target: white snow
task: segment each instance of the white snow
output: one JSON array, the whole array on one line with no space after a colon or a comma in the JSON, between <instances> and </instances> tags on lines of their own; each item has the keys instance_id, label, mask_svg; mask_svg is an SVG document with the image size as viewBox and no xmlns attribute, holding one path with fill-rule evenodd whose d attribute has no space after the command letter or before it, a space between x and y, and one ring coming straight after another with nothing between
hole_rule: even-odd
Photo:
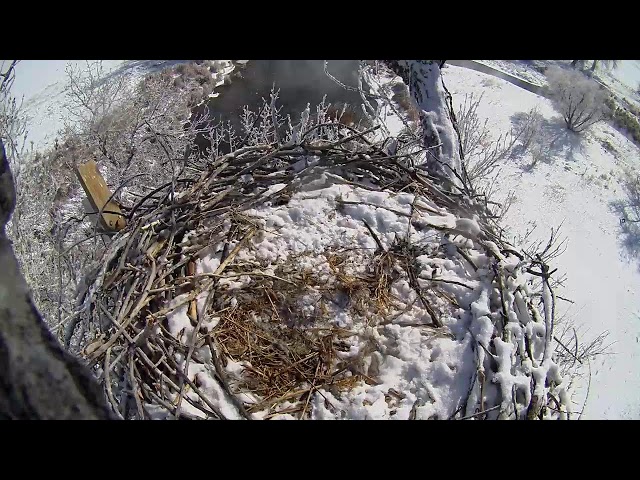
<instances>
[{"instance_id":1,"label":"white snow","mask_svg":"<svg viewBox=\"0 0 640 480\"><path fill-rule=\"evenodd\" d=\"M531 173L520 168L528 159L512 160L503 166L502 196L514 189L518 197L504 221L515 235L524 236L529 226L536 226L531 238L546 241L551 228L563 224L562 234L569 239L567 251L554 263L566 275L565 288L556 292L576 303L557 301L557 317L573 319L584 343L604 330L610 330L616 355L597 358L591 365L593 377L583 418L640 418L640 372L640 307L638 258L621 244L619 218L611 211L610 202L625 198L618 179L625 165L638 165L638 148L608 125L598 125L581 141L570 137L559 145L548 163L540 162ZM380 345L379 351L368 358L365 371L376 372L380 385L363 384L339 398L327 390L311 398L313 418L410 418L446 418L457 401L465 396L475 363L474 354L484 358L484 349L471 350L473 338L486 347L493 331L490 305L495 295L479 281L487 268L482 254L470 253L479 268L474 277L467 270L467 264L423 258L421 280L454 279L471 286L472 290L447 283L446 288L467 304L442 320L455 331L456 317L471 309L470 332L454 332L453 337L433 335L428 328L414 327L430 323L420 308L410 309L392 323L376 328L354 325L354 319L344 312L335 312L335 325L354 328ZM324 253L328 247L345 246L361 248L364 255L378 248L363 221L373 228L385 248L407 231L413 195L403 194L392 196L337 183L335 178L326 175L306 185L285 207L261 206L250 213L260 218L265 230L252 241L252 252L241 251L238 260L258 259L273 263L284 261L292 253L316 253L315 261L303 256L300 261L331 278ZM511 116L537 106L553 132L563 130L549 101L500 79L450 65L442 73L456 103L466 93L485 92L478 114L486 118L494 136L511 128ZM25 107L31 118L30 138L38 149L51 144L60 126L66 61L23 61L18 67L13 95L25 98ZM458 219L421 198L414 206L430 213L423 216L426 230L419 232L411 228L412 241L428 243L433 231L427 227L456 228L475 238L479 230L475 219ZM213 378L213 374L194 362L188 373L229 418L236 418L237 412ZM527 327L509 329L518 343L524 334L545 335L544 325L532 321L514 282L506 287L517 303L519 321ZM508 370L514 344L495 340L499 348L497 359L505 389L522 387L523 373ZM193 330L186 313L186 303L168 316L171 334L188 339ZM221 264L216 248L197 262L197 273L211 273ZM415 300L415 293L404 277L393 283L392 292L409 303ZM618 77L630 88L640 67L622 62L625 66ZM558 375L547 365L528 366L540 380ZM388 127L396 136L404 125L389 112ZM230 374L241 375L243 363L229 361L226 368ZM574 410L580 411L586 390L584 383L578 390ZM246 288L249 278L226 280L231 288ZM607 140L618 150L615 155L604 149L599 141ZM506 257L503 267L516 269L517 259ZM203 414L183 401L183 409L195 415ZM352 355L361 347L354 341L347 355ZM109 68L121 67L123 61L111 61ZM534 352L543 344L542 340L532 345ZM217 318L205 325L209 329L214 328ZM292 418L284 412L273 418ZM498 67L509 71L507 61ZM470 406L480 392L471 395ZM314 168L311 163L297 167ZM199 308L205 298L198 297Z\"/></svg>"},{"instance_id":2,"label":"white snow","mask_svg":"<svg viewBox=\"0 0 640 480\"><path fill-rule=\"evenodd\" d=\"M430 326L430 320L423 309L413 306L388 324L375 327L362 323L350 311L335 307L328 318L330 324L358 333L357 337L350 338L350 350L338 354L344 358L355 358L364 346L361 339L368 338L380 347L377 353L367 356L362 368L364 373L376 377L378 385L361 384L338 398L332 393L323 389L312 400L313 418L407 419L412 413L417 418L448 418L456 408L468 389L468 382L475 368L470 335L462 330L459 336L436 334ZM417 231L409 225L410 204L413 200L413 195L376 192L334 182L331 178L321 177L315 185L293 195L287 205L275 207L266 204L245 213L254 217L254 223L264 225L264 231L254 237L250 249L240 251L236 258L240 261L274 265L284 263L290 255L303 254L295 259L297 267L311 269L329 284L333 281L332 271L327 262L327 252L341 248L355 248L353 273L361 272L366 259L378 247L365 225L365 220L376 233L386 250L396 238L411 233L411 242L422 245L431 243L434 252L437 248L432 229ZM464 294L473 302L479 294L486 307L478 312L488 314L488 293L483 283L465 278L471 274L460 263L445 259L434 259L424 255L418 258L423 270L420 276L428 286L435 264L439 269L437 278L465 282L472 286ZM417 296L405 277L397 280L392 286L391 292L406 305L412 304ZM219 263L217 248L198 264L198 273L204 273ZM485 322L479 321L475 328L487 343L494 328L488 317ZM181 310L171 318L172 329L184 328L187 321L185 311ZM312 293L300 307L301 312L312 313L316 299ZM455 329L460 320L454 318L456 311L441 320ZM458 294L464 287L444 283L443 289ZM234 285L239 289L251 287L248 276L244 285ZM456 219L452 216L448 225L456 227ZM391 395L393 391L402 392L401 399ZM289 418L286 413L272 418ZM255 418L261 418L263 413L255 413ZM401 215L389 210L407 213ZM476 223L469 220L470 227Z\"/></svg>"},{"instance_id":3,"label":"white snow","mask_svg":"<svg viewBox=\"0 0 640 480\"><path fill-rule=\"evenodd\" d=\"M324 387L311 398L312 419L408 419L449 418L466 396L475 369L474 346L476 341L487 347L491 339L496 318L489 305L496 302L494 289L487 280L488 268L473 271L460 259L425 254L417 257L418 283L427 292L435 283L458 300L461 308L455 308L441 299L431 297L429 301L444 314L441 319L446 327L442 330L434 329L427 313L420 305L405 273L399 269L400 277L391 284L391 292L400 303L398 315L378 324L363 320L351 310L335 305L328 305L329 314L315 322L314 327L339 327L356 333L347 340L349 348L337 354L340 359L355 361L370 342L376 346L375 351L361 358L360 371L376 381L359 384L338 396ZM452 215L438 218L427 215L426 227L416 230L409 222L411 203L428 205L424 197L414 203L413 195L376 192L340 183L337 178L322 173L302 190L293 194L287 204L275 207L267 203L244 213L253 217L252 223L264 227L252 240L250 248L241 250L236 258L239 262L266 265L265 273L272 274L274 266L285 264L294 254L296 268L312 270L327 287L336 281L327 254L346 248L352 250L350 272L359 275L366 273L366 261L378 248L366 224L374 231L385 250L409 232L411 243L433 253L441 247L439 234L427 225L460 230L475 238L480 230L476 219L458 219ZM516 346L506 341L497 355L502 379L511 399L511 388L526 390L532 365L514 369L510 360ZM525 277L516 270L512 260L504 259L516 275L507 285L507 301L513 301L515 288L524 287ZM303 315L312 315L319 296L311 292L301 297L297 307ZM220 248L215 247L198 265L198 273L204 273L219 262ZM525 333L514 316L510 330L515 341L522 344ZM248 274L244 279L224 280L239 290L253 288ZM538 377L544 381L552 364L534 365ZM481 266L487 263L486 254L476 253L476 262ZM533 344L538 358L542 356L541 339ZM184 328L185 314L180 310L180 322L171 320ZM272 418L290 418L289 414L276 412ZM265 411L253 413L254 418L265 418ZM529 326L530 336L538 331ZM525 393L522 402L527 401L529 393Z\"/></svg>"},{"instance_id":4,"label":"white snow","mask_svg":"<svg viewBox=\"0 0 640 480\"><path fill-rule=\"evenodd\" d=\"M583 342L587 342L603 331L608 330L615 354L596 358L591 365L592 378L588 400L582 418L640 418L640 371L640 307L638 257L624 247L620 235L620 218L611 211L611 202L625 199L620 180L625 165L638 165L638 148L608 124L599 124L581 140L569 134L547 162L539 162L531 173L520 168L531 159L510 160L502 167L501 194L514 190L517 198L503 222L515 235L524 236L527 229L535 225L531 240L547 241L551 228L562 224L561 235L568 237L568 249L554 263L560 274L566 274L565 288L558 290L558 294L575 302L556 301L557 319L565 315L574 322ZM466 93L485 94L478 111L482 121L486 118L494 138L511 128L511 116L537 106L548 123L547 128L555 134L564 134L564 127L548 100L499 79L461 67L449 66L442 71L455 104ZM576 403L574 410L579 411L586 393L586 376L574 399ZM607 140L618 150L615 155L602 147L601 140Z\"/></svg>"},{"instance_id":5,"label":"white snow","mask_svg":"<svg viewBox=\"0 0 640 480\"><path fill-rule=\"evenodd\" d=\"M640 85L640 61L636 60L619 60L616 68L608 69L599 67L596 71L595 78L606 85L617 94L623 97L636 106L640 106L640 98L637 92ZM546 85L546 78L544 74L532 68L532 66L520 61L500 60L476 60L476 62L481 63L516 77L537 85ZM561 63L570 64L569 60L564 61L535 61L540 65L556 63ZM590 62L588 60L586 69L589 70Z\"/></svg>"}]
</instances>

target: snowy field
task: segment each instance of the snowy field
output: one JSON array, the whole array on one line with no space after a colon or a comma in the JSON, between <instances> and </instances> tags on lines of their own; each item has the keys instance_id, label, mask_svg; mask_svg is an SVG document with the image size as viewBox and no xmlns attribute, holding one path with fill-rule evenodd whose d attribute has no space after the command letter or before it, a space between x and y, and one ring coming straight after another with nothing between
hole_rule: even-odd
<instances>
[{"instance_id":1,"label":"snowy field","mask_svg":"<svg viewBox=\"0 0 640 480\"><path fill-rule=\"evenodd\" d=\"M625 246L620 235L620 218L613 211L611 204L625 199L620 180L625 165L638 165L638 148L612 127L602 124L580 138L566 134L560 118L547 100L499 79L460 67L448 66L442 72L455 104L462 101L466 93L485 94L477 113L487 119L494 138L512 128L512 117L537 106L545 120L544 129L550 135L561 135L552 149L553 155L530 171L522 168L531 160L527 157L509 160L502 168L505 180L499 185L503 198L511 190L515 191L516 199L505 220L514 236L522 236L535 225L529 240L547 240L551 229L562 224L561 235L568 238L568 249L556 262L560 274L566 274L565 288L557 293L575 303L560 302L558 316L574 323L584 343L607 329L614 354L597 358L591 365L591 381L588 387L587 376L577 390L574 410L580 411L589 387L587 403L582 418L640 418L640 374L636 368L640 362L640 261L633 249ZM38 150L50 145L62 123L66 61L24 61L19 64L13 94L18 97L24 95L26 112L30 117L30 138ZM625 65L619 82L629 92L634 88L633 75L640 72L637 65ZM141 67L133 62L109 61L105 66L123 72ZM539 80L534 73L518 72L526 80ZM503 61L496 67L510 73L508 63ZM605 140L616 148L613 153L602 145Z\"/></svg>"},{"instance_id":2,"label":"snowy field","mask_svg":"<svg viewBox=\"0 0 640 480\"><path fill-rule=\"evenodd\" d=\"M595 77L601 82L605 84L616 94L625 98L632 104L636 106L640 105L639 97L637 92L640 85L640 61L636 60L620 60L616 69L597 68ZM476 60L478 62L494 68L537 85L546 85L546 79L544 74L534 69L530 61L506 60ZM571 61L565 60L560 60L556 61L535 61L540 66L545 66L555 64L567 64ZM590 66L590 60L586 68L588 71Z\"/></svg>"},{"instance_id":3,"label":"snowy field","mask_svg":"<svg viewBox=\"0 0 640 480\"><path fill-rule=\"evenodd\" d=\"M620 180L623 165L637 163L638 148L609 125L599 124L581 139L565 132L561 119L548 100L499 79L459 67L449 66L442 72L455 102L463 100L466 93L485 94L477 113L482 119L487 118L494 138L512 127L512 117L537 106L547 122L544 127L550 135L559 134L564 135L553 150L553 157L539 164L529 173L522 168L530 159L512 160L502 167L505 180L500 185L503 197L510 189L515 191L516 199L504 222L515 235L524 236L528 228L536 226L530 240L546 240L552 227L562 226L561 235L568 238L568 249L556 262L560 274L566 274L565 288L558 294L576 303L560 302L559 317L565 315L573 322L585 341L608 329L614 355L598 357L591 366L592 376L589 394L583 418L640 418L640 375L637 369L640 359L640 286L639 259L621 244L620 219L611 209L612 202L625 199ZM575 400L579 403L587 393L585 383L578 391ZM602 146L604 140L609 141L617 151L615 155Z\"/></svg>"}]
</instances>

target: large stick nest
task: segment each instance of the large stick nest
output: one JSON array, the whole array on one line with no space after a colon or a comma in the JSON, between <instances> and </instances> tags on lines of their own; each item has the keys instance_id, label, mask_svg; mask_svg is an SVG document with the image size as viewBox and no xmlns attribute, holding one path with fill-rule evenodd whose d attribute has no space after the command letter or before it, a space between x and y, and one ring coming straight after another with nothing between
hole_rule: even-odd
<instances>
[{"instance_id":1,"label":"large stick nest","mask_svg":"<svg viewBox=\"0 0 640 480\"><path fill-rule=\"evenodd\" d=\"M543 257L529 258L504 241L484 201L467 189L449 192L440 189L441 182L413 163L414 153L388 155L387 142L373 141L372 130L346 132L338 125L323 125L343 132L342 139L329 142L304 140L287 146L271 144L244 147L216 159L201 170L200 178L175 180L156 189L127 210L128 227L115 236L79 298L82 321L90 324L95 338L81 351L89 365L95 368L116 415L126 418L157 418L163 415L179 418L266 418L286 412L302 419L312 416L311 398L326 392L341 393L362 384L377 384L353 357L344 356L357 332L339 327L330 319L338 302L369 327L388 324L403 311L391 292L391 283L403 275L417 294L416 308L424 309L431 335L454 337L442 320L461 306L458 298L434 280L428 290L420 285L415 259L426 252L400 239L385 247L372 229L367 225L378 247L372 255L358 255L345 249L324 252L331 275L324 277L291 255L288 261L266 268L239 260L263 227L246 211L265 205L284 205L302 186L322 176L365 190L410 193L460 218L477 219L481 232L431 222L429 209L412 208L409 221L416 228L433 230L440 243L450 245L439 253L467 264L470 279L483 277L501 300L492 306L493 335L487 345L475 340L476 363L473 378L459 379L470 387L449 418L536 418L566 416L567 406L557 392L560 380L535 374L543 366L550 372L553 308L545 303L543 315L524 290L511 281L525 272L548 283L549 270ZM500 383L503 369L521 369L531 379L524 394L515 390L487 400L488 383ZM198 274L194 263L215 245L224 245L216 270ZM511 365L505 366L496 348L500 342L517 345ZM180 311L187 313L189 324L172 333L170 317ZM310 313L301 308L300 300L314 295L316 308ZM481 252L488 260L482 269L473 262L471 252ZM462 248L449 241L458 235L472 247ZM242 281L251 288L228 289L229 282ZM544 348L531 347L542 332ZM374 341L360 355L375 351ZM403 399L404 393L393 391L388 395ZM313 166L303 167L305 159L313 159ZM515 257L518 266L506 261Z\"/></svg>"}]
</instances>

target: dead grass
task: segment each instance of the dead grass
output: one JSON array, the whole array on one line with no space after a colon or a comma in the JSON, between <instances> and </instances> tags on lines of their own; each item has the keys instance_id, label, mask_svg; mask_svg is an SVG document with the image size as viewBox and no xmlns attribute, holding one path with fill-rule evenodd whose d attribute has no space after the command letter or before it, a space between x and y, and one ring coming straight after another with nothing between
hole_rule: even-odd
<instances>
[{"instance_id":1,"label":"dead grass","mask_svg":"<svg viewBox=\"0 0 640 480\"><path fill-rule=\"evenodd\" d=\"M242 307L233 310L222 317L220 322L214 330L216 341L221 347L223 359L229 358L245 364L242 380L236 386L240 391L257 395L262 401L247 408L249 412L276 406L285 401L302 400L304 395L309 395L314 388L331 380L331 366L333 362L334 337L332 332L325 335L313 335L296 328L291 328L277 322L260 320L251 307Z\"/></svg>"},{"instance_id":2,"label":"dead grass","mask_svg":"<svg viewBox=\"0 0 640 480\"><path fill-rule=\"evenodd\" d=\"M312 394L322 388L339 394L363 382L375 384L376 380L368 377L361 369L363 358L374 350L363 348L361 354L352 358L338 353L350 351L349 338L358 334L354 331L338 328L331 323L336 310L347 310L356 321L369 326L383 321L392 309L391 285L394 278L392 271L396 260L394 253L381 252L371 257L362 274L358 274L352 252L332 251L325 256L332 275L329 281L311 268L300 268L300 256L291 258L277 269L275 277L255 278L250 287L234 295L238 302L237 307L226 311L211 334L219 348L224 365L229 359L245 364L242 374L233 387L237 393L251 393L261 399L258 403L245 405L248 412L267 410L267 415L273 415L284 402L299 403L301 408L289 411L299 413L301 417L307 414L306 404ZM309 301L314 302L313 309L303 308Z\"/></svg>"},{"instance_id":3,"label":"dead grass","mask_svg":"<svg viewBox=\"0 0 640 480\"><path fill-rule=\"evenodd\" d=\"M283 408L289 413L298 413L301 419L308 414L308 400L313 393L325 389L337 395L363 382L375 385L378 381L363 370L364 359L377 349L363 346L358 355L350 356L351 338L363 331L359 326L368 327L385 324L409 307L391 293L392 284L402 275L400 267L411 264L409 257L420 252L411 250L405 243L398 241L387 251L379 251L361 258L349 250L327 252L325 256L330 274L319 268L301 267L304 255L293 256L278 266L274 276L254 277L247 289L235 290L236 307L224 311L218 324L211 332L225 366L229 359L244 365L242 372L233 385L234 394L249 393L260 399L257 403L244 405L248 412L266 411L268 419ZM336 327L333 320L337 311L347 311L355 322L353 330Z\"/></svg>"}]
</instances>

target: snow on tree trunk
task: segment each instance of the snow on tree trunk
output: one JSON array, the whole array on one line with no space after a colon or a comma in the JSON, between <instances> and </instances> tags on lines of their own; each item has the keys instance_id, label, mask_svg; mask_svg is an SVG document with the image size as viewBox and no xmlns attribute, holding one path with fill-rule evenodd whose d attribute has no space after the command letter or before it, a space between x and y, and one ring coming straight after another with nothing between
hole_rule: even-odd
<instances>
[{"instance_id":1,"label":"snow on tree trunk","mask_svg":"<svg viewBox=\"0 0 640 480\"><path fill-rule=\"evenodd\" d=\"M420 111L420 117L423 134L423 145L430 149L427 158L427 168L430 172L444 177L457 184L457 175L461 175L461 163L457 135L452 124L446 99L439 66L442 61L430 60L390 60L385 63L406 83Z\"/></svg>"},{"instance_id":2,"label":"snow on tree trunk","mask_svg":"<svg viewBox=\"0 0 640 480\"><path fill-rule=\"evenodd\" d=\"M32 302L29 288L21 273L10 241L5 234L5 227L15 206L15 191L13 179L2 141L0 142L0 419L106 419L111 418L101 391L91 373L61 347L46 326Z\"/></svg>"}]
</instances>

